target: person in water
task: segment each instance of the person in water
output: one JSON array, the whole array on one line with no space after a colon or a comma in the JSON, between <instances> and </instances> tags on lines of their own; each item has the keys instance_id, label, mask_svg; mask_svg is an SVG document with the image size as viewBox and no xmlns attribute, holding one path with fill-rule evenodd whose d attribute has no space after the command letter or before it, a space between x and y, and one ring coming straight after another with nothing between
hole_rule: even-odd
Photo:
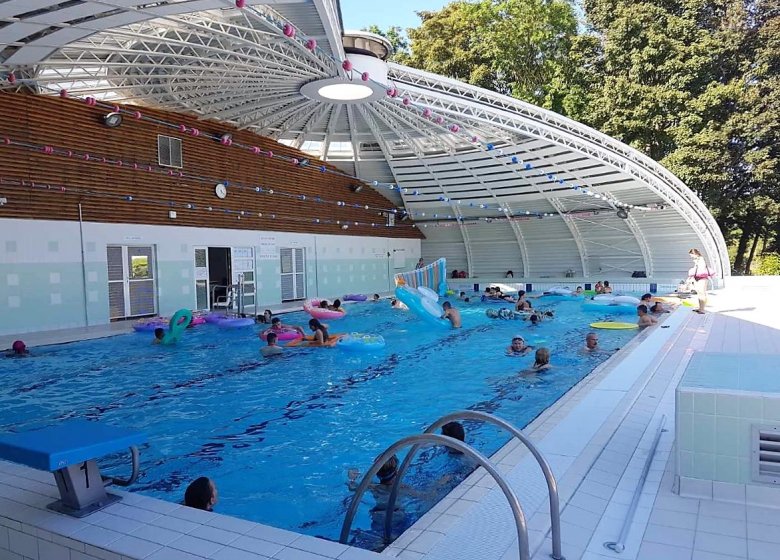
<instances>
[{"instance_id":1,"label":"person in water","mask_svg":"<svg viewBox=\"0 0 780 560\"><path fill-rule=\"evenodd\" d=\"M12 345L11 351L6 353L6 357L25 357L31 355L25 344L22 340L15 340Z\"/></svg>"},{"instance_id":2,"label":"person in water","mask_svg":"<svg viewBox=\"0 0 780 560\"><path fill-rule=\"evenodd\" d=\"M538 348L535 354L535 361L531 368L532 371L536 372L545 371L551 367L550 360L550 351L546 348Z\"/></svg>"},{"instance_id":3,"label":"person in water","mask_svg":"<svg viewBox=\"0 0 780 560\"><path fill-rule=\"evenodd\" d=\"M594 352L600 350L598 343L598 335L594 332L589 332L586 336L584 350L588 352Z\"/></svg>"},{"instance_id":4,"label":"person in water","mask_svg":"<svg viewBox=\"0 0 780 560\"><path fill-rule=\"evenodd\" d=\"M637 323L640 328L645 328L653 325L657 323L658 321L648 313L648 309L646 305L640 304L637 308L637 314L639 318Z\"/></svg>"},{"instance_id":5,"label":"person in water","mask_svg":"<svg viewBox=\"0 0 780 560\"><path fill-rule=\"evenodd\" d=\"M261 353L264 357L268 357L282 354L283 350L277 343L278 336L273 332L271 332L266 335L267 346L261 348Z\"/></svg>"},{"instance_id":6,"label":"person in water","mask_svg":"<svg viewBox=\"0 0 780 560\"><path fill-rule=\"evenodd\" d=\"M265 324L271 323L273 314L269 309L266 309L262 315L257 315L254 322Z\"/></svg>"},{"instance_id":7,"label":"person in water","mask_svg":"<svg viewBox=\"0 0 780 560\"><path fill-rule=\"evenodd\" d=\"M372 298L373 303L374 302L378 302L380 299L380 295L375 293Z\"/></svg>"},{"instance_id":8,"label":"person in water","mask_svg":"<svg viewBox=\"0 0 780 560\"><path fill-rule=\"evenodd\" d=\"M606 294L612 294L613 290L609 283L610 282L605 280L603 283L603 293Z\"/></svg>"},{"instance_id":9,"label":"person in water","mask_svg":"<svg viewBox=\"0 0 780 560\"><path fill-rule=\"evenodd\" d=\"M449 320L453 328L461 328L461 317L460 313L457 309L453 307L449 301L445 301L442 306L444 312L441 318Z\"/></svg>"},{"instance_id":10,"label":"person in water","mask_svg":"<svg viewBox=\"0 0 780 560\"><path fill-rule=\"evenodd\" d=\"M322 309L329 309L330 307L330 306L327 300L324 299L319 302L319 307Z\"/></svg>"},{"instance_id":11,"label":"person in water","mask_svg":"<svg viewBox=\"0 0 780 560\"><path fill-rule=\"evenodd\" d=\"M585 292L584 291L582 286L577 286L576 291L575 289L574 295L581 295Z\"/></svg>"},{"instance_id":12,"label":"person in water","mask_svg":"<svg viewBox=\"0 0 780 560\"><path fill-rule=\"evenodd\" d=\"M506 354L509 356L523 356L527 354L532 348L531 346L527 346L524 339L521 335L517 335L512 338L510 345L507 347Z\"/></svg>"},{"instance_id":13,"label":"person in water","mask_svg":"<svg viewBox=\"0 0 780 560\"><path fill-rule=\"evenodd\" d=\"M325 326L318 320L318 319L314 318L309 321L309 327L313 332L313 336L310 344L314 346L323 345L328 341L330 337L328 332Z\"/></svg>"},{"instance_id":14,"label":"person in water","mask_svg":"<svg viewBox=\"0 0 780 560\"><path fill-rule=\"evenodd\" d=\"M328 306L328 310L329 309L333 311L344 313L344 309L341 307L341 303L340 299L335 299L332 305Z\"/></svg>"},{"instance_id":15,"label":"person in water","mask_svg":"<svg viewBox=\"0 0 780 560\"><path fill-rule=\"evenodd\" d=\"M604 292L604 287L601 281L599 281L594 285L594 290L595 294L603 294Z\"/></svg>"},{"instance_id":16,"label":"person in water","mask_svg":"<svg viewBox=\"0 0 780 560\"><path fill-rule=\"evenodd\" d=\"M184 505L193 508L208 511L212 511L218 500L218 495L216 486L212 480L207 477L200 477L194 481L187 487L184 497Z\"/></svg>"},{"instance_id":17,"label":"person in water","mask_svg":"<svg viewBox=\"0 0 780 560\"><path fill-rule=\"evenodd\" d=\"M291 325L282 323L281 318L276 317L271 320L271 330L278 334L286 331L293 330L302 336L305 336L305 331L299 326L295 325Z\"/></svg>"},{"instance_id":18,"label":"person in water","mask_svg":"<svg viewBox=\"0 0 780 560\"><path fill-rule=\"evenodd\" d=\"M160 327L154 329L154 339L151 344L161 344L164 338L165 334L165 329Z\"/></svg>"}]
</instances>

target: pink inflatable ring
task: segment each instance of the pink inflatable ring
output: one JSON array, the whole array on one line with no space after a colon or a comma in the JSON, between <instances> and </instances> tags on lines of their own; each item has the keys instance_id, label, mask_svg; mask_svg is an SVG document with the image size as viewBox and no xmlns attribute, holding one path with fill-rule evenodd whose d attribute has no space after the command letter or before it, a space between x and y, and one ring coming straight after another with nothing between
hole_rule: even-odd
<instances>
[{"instance_id":1,"label":"pink inflatable ring","mask_svg":"<svg viewBox=\"0 0 780 560\"><path fill-rule=\"evenodd\" d=\"M304 310L316 319L334 320L343 318L346 314L345 312L335 311L319 307L321 299L309 299L304 304Z\"/></svg>"},{"instance_id":2,"label":"pink inflatable ring","mask_svg":"<svg viewBox=\"0 0 780 560\"><path fill-rule=\"evenodd\" d=\"M271 333L276 334L279 341L287 341L294 340L302 338L302 335L297 331L295 329L285 328L278 330L274 330L273 328L269 328L261 332L261 338L263 341L267 340L267 335Z\"/></svg>"}]
</instances>

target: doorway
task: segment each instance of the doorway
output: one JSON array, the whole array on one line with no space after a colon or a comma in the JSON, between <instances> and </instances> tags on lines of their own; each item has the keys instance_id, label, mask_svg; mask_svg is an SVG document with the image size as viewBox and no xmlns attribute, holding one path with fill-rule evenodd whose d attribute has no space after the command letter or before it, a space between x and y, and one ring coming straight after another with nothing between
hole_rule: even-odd
<instances>
[{"instance_id":1,"label":"doorway","mask_svg":"<svg viewBox=\"0 0 780 560\"><path fill-rule=\"evenodd\" d=\"M256 312L256 292L254 251L252 247L194 247L196 307L199 310L209 310L218 309L252 314Z\"/></svg>"},{"instance_id":2,"label":"doorway","mask_svg":"<svg viewBox=\"0 0 780 560\"><path fill-rule=\"evenodd\" d=\"M231 249L222 247L208 247L208 279L211 288L209 292L212 299L210 302L212 309L215 303L228 303L228 287L232 284L231 263Z\"/></svg>"},{"instance_id":3,"label":"doorway","mask_svg":"<svg viewBox=\"0 0 780 560\"><path fill-rule=\"evenodd\" d=\"M109 320L114 320L153 315L157 312L157 299L155 265L155 252L153 246L107 245L107 254L108 284L109 300Z\"/></svg>"}]
</instances>

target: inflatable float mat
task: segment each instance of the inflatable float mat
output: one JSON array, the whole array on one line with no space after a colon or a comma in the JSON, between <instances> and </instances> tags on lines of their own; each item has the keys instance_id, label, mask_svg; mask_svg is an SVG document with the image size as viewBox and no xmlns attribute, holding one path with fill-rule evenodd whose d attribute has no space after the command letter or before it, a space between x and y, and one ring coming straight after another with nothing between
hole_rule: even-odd
<instances>
[{"instance_id":1,"label":"inflatable float mat","mask_svg":"<svg viewBox=\"0 0 780 560\"><path fill-rule=\"evenodd\" d=\"M631 329L638 328L638 325L634 323L618 322L611 322L595 322L590 324L590 327L600 329L620 329L618 330L627 329Z\"/></svg>"},{"instance_id":2,"label":"inflatable float mat","mask_svg":"<svg viewBox=\"0 0 780 560\"><path fill-rule=\"evenodd\" d=\"M339 340L346 335L343 333L341 334L336 334L330 335L328 340L322 345L312 345L313 337L309 337L301 338L291 341L285 346L290 347L334 347Z\"/></svg>"}]
</instances>

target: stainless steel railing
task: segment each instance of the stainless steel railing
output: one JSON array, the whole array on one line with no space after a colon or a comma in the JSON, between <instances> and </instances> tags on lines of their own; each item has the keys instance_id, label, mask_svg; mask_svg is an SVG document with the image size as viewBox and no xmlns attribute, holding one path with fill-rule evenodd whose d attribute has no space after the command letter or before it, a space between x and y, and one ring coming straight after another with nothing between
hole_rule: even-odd
<instances>
[{"instance_id":1,"label":"stainless steel railing","mask_svg":"<svg viewBox=\"0 0 780 560\"><path fill-rule=\"evenodd\" d=\"M492 476L508 500L515 522L518 538L519 560L530 560L527 526L524 514L517 496L489 459L468 445L456 439L441 435L429 433L409 436L398 441L386 449L382 454L378 456L363 477L357 488L345 517L340 536L340 542L345 544L348 539L352 523L363 495L368 488L372 479L384 464L398 451L410 446L416 450L423 446L442 445L460 452L474 460ZM400 482L403 473L399 471L395 479ZM388 502L388 515L392 511Z\"/></svg>"},{"instance_id":2,"label":"stainless steel railing","mask_svg":"<svg viewBox=\"0 0 780 560\"><path fill-rule=\"evenodd\" d=\"M464 410L446 415L437 420L428 427L424 433L432 433L451 421L462 420L473 420L480 421L494 425L507 431L524 444L534 457L539 465L545 478L548 489L551 524L552 554L553 560L564 560L562 553L559 498L556 480L549 464L535 445L517 428L502 418L478 411ZM389 542L391 537L392 517L400 486L400 482L419 447L413 447L406 456L400 467L388 500L388 513L385 523L384 541Z\"/></svg>"}]
</instances>

